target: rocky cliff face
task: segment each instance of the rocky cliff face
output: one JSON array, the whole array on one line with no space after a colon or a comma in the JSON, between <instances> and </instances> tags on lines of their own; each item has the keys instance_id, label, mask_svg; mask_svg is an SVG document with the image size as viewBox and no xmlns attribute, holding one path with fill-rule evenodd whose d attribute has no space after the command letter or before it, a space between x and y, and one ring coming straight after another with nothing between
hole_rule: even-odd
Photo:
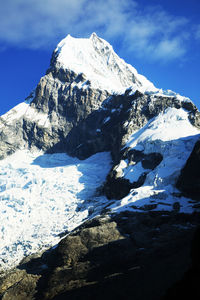
<instances>
[{"instance_id":1,"label":"rocky cliff face","mask_svg":"<svg viewBox=\"0 0 200 300\"><path fill-rule=\"evenodd\" d=\"M61 70L55 71L56 70L48 71L47 75L42 78L37 87L34 96L25 103L11 110L9 115L4 115L0 120L2 125L1 134L1 159L12 153L18 149L27 148L32 149L37 148L46 151L53 149L58 152L63 152L67 151L66 142L66 137L73 128L101 105L102 101L108 97L108 93L104 91L95 90L88 87L88 89L79 89L76 84L83 84L83 76Z\"/></svg>"}]
</instances>

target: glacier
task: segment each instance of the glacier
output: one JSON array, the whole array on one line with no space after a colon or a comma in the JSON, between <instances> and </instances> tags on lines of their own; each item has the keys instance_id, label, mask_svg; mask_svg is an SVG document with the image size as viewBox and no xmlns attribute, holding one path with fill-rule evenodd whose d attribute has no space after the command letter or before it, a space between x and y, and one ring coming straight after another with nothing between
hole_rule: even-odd
<instances>
[{"instance_id":1,"label":"glacier","mask_svg":"<svg viewBox=\"0 0 200 300\"><path fill-rule=\"evenodd\" d=\"M0 271L6 270L16 265L26 256L39 251L51 247L59 242L61 237L60 234L70 231L79 225L87 218L100 213L103 206L107 201L106 197L96 195L96 190L104 181L111 166L111 158L109 153L99 153L83 161L70 157L64 153L54 154L44 154L40 152L31 153L30 151L22 150L10 156L0 162L0 242Z\"/></svg>"}]
</instances>

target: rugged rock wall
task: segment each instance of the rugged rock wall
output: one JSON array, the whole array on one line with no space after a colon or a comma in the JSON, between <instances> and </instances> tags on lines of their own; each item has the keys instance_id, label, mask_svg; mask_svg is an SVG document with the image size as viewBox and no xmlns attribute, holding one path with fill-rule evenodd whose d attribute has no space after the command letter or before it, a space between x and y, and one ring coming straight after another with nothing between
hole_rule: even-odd
<instances>
[{"instance_id":1,"label":"rugged rock wall","mask_svg":"<svg viewBox=\"0 0 200 300\"><path fill-rule=\"evenodd\" d=\"M46 75L42 77L35 91L35 94L27 98L28 103L24 107L18 106L5 115L0 118L0 157L1 159L21 148L27 148L32 149L37 148L47 152L66 152L74 156L81 158L85 158L97 152L104 151L111 151L113 156L114 162L118 162L121 156L120 151L127 138L133 132L145 125L149 120L157 115L168 107L184 108L190 112L190 120L192 124L198 127L200 126L199 115L197 108L191 103L178 100L177 98L151 95L145 95L139 92L130 95L131 90L127 90L125 94L121 95L111 95L105 90L94 89L91 85L90 81L82 74L77 75L72 71L59 67L54 53L51 64Z\"/></svg>"},{"instance_id":2,"label":"rugged rock wall","mask_svg":"<svg viewBox=\"0 0 200 300\"><path fill-rule=\"evenodd\" d=\"M70 131L93 111L99 108L103 100L104 100L108 97L108 93L105 91L95 90L90 88L88 82L87 89L82 88L78 88L78 84L82 85L85 81L82 75L77 75L72 72L61 70L49 69L46 76L42 77L36 89L34 97L23 113L21 113L21 108L15 108L6 115L8 116L0 118L0 157L1 159L21 148L37 148L46 151L50 151L63 152L67 151L66 138ZM19 110L16 114L15 110Z\"/></svg>"}]
</instances>

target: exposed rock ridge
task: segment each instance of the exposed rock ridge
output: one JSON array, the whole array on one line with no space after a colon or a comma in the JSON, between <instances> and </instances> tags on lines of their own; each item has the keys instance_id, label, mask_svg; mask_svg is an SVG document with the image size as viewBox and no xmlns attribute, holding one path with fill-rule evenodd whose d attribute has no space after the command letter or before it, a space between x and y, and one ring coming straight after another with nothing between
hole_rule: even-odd
<instances>
[{"instance_id":1,"label":"exposed rock ridge","mask_svg":"<svg viewBox=\"0 0 200 300\"><path fill-rule=\"evenodd\" d=\"M35 94L32 99L19 105L0 118L0 157L1 159L14 152L18 149L27 148L32 149L36 148L45 151L49 150L56 144L60 143L59 148L55 151L62 152L67 151L65 143L65 138L74 126L76 126L81 120L85 118L93 111L99 108L103 100L107 98L109 94L105 91L91 89L88 84L86 89L81 87L84 83L84 78L81 74L77 75L72 72L65 72L62 70L55 70L42 77L36 89Z\"/></svg>"}]
</instances>

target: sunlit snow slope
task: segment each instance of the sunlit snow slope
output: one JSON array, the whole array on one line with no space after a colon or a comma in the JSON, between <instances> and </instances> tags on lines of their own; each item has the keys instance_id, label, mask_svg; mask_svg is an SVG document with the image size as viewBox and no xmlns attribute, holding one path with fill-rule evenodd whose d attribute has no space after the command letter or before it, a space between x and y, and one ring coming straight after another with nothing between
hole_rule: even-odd
<instances>
[{"instance_id":1,"label":"sunlit snow slope","mask_svg":"<svg viewBox=\"0 0 200 300\"><path fill-rule=\"evenodd\" d=\"M182 197L176 188L175 185L181 170L185 164L193 148L195 143L200 138L200 130L193 126L191 124L188 119L188 113L184 109L168 108L165 112L152 119L142 128L138 131L132 134L127 142L125 147L141 151L146 154L153 153L162 153L163 159L159 165L153 170L144 169L140 161L134 165L129 165L128 161L122 160L117 168L122 171L122 177L127 179L131 182L137 181L139 177L146 172L147 176L144 185L136 189L131 190L129 195L113 204L112 207L113 211L118 212L122 210L134 210L142 211L150 209L155 210L168 210L170 211L176 208L181 212L191 213L195 210L193 201L190 199Z\"/></svg>"},{"instance_id":2,"label":"sunlit snow slope","mask_svg":"<svg viewBox=\"0 0 200 300\"><path fill-rule=\"evenodd\" d=\"M106 200L104 197L95 197L96 188L100 186L104 180L110 168L111 159L109 153L100 153L95 155L84 161L69 157L65 154L54 154L50 155L39 153L33 153L26 151L20 151L0 162L0 270L7 269L16 264L25 256L56 244L60 239L59 234L68 230L71 230L80 224L91 214L100 211Z\"/></svg>"}]
</instances>

